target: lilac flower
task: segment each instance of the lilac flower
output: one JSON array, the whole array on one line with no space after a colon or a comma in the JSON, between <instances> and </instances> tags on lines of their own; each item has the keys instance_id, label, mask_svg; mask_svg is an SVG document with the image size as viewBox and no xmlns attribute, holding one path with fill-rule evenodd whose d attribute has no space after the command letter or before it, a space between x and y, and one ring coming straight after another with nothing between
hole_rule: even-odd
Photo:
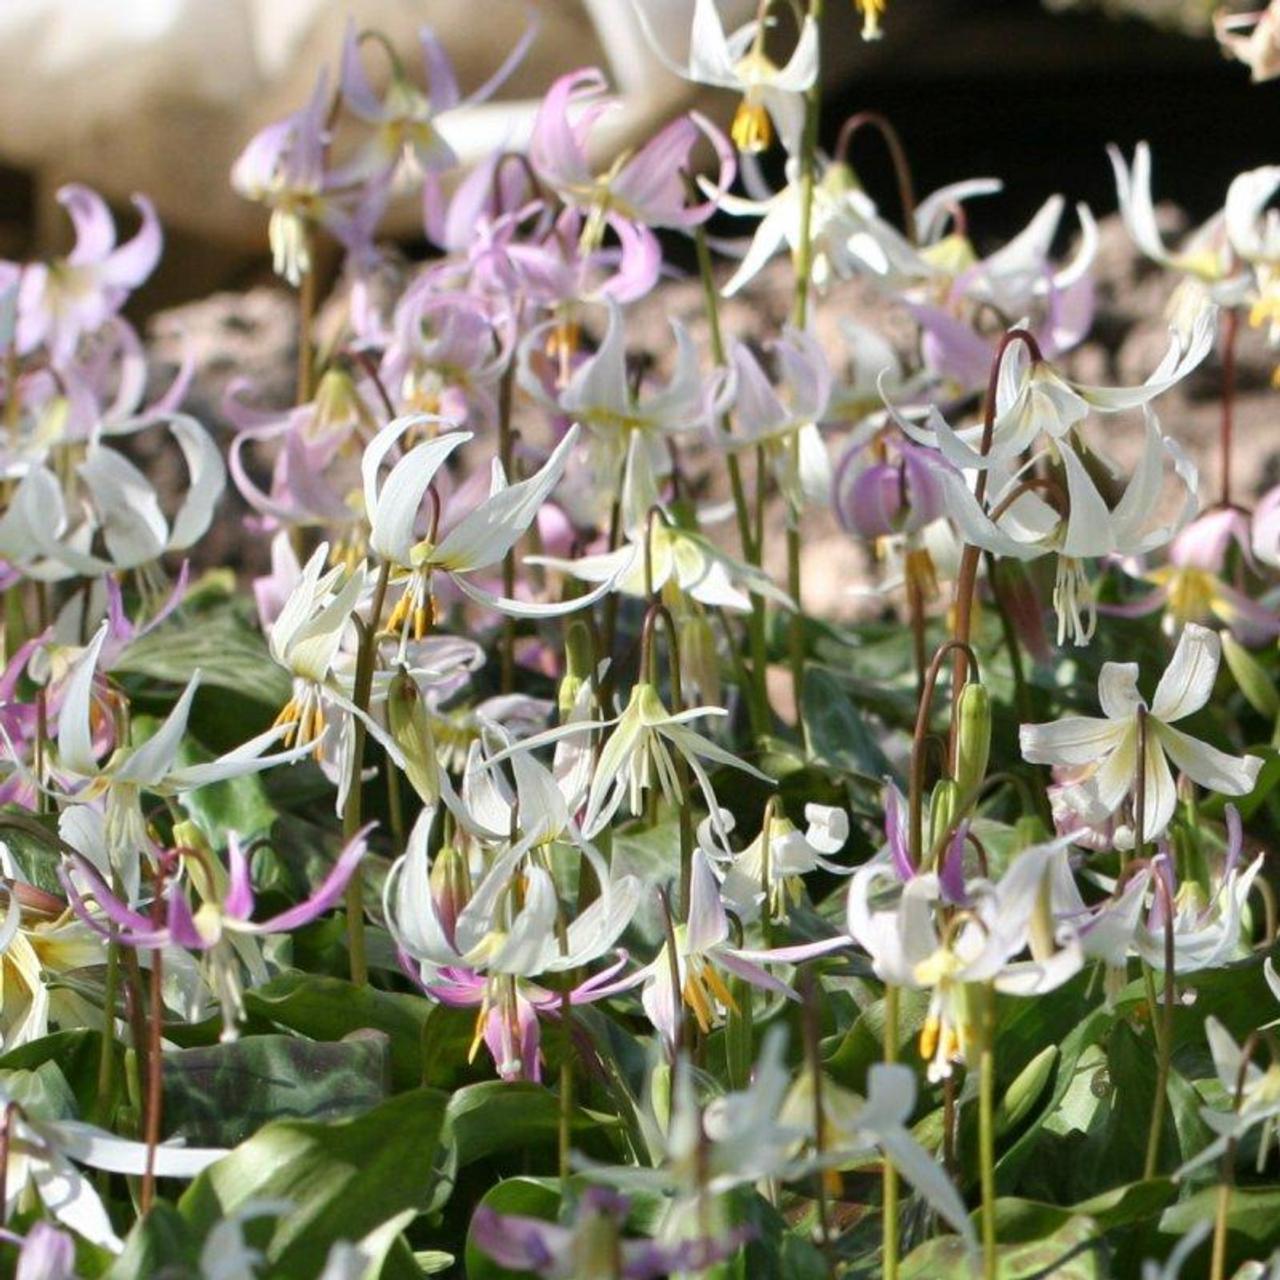
<instances>
[{"instance_id":1,"label":"lilac flower","mask_svg":"<svg viewBox=\"0 0 1280 1280\"><path fill-rule=\"evenodd\" d=\"M446 138L449 113L484 102L500 89L522 61L538 30L537 12L530 7L528 24L496 72L473 93L463 98L451 62L431 27L424 25L417 32L428 89L424 94L410 79L393 55L389 85L380 99L367 78L360 54L360 39L354 20L349 20L344 38L340 86L344 106L374 131L353 159L333 174L334 183L362 183L376 178L404 173L408 176L455 167L458 159Z\"/></svg>"},{"instance_id":2,"label":"lilac flower","mask_svg":"<svg viewBox=\"0 0 1280 1280\"><path fill-rule=\"evenodd\" d=\"M532 1273L553 1280L577 1280L589 1276L609 1276L617 1280L652 1280L670 1274L700 1272L736 1252L747 1236L741 1228L728 1231L722 1238L698 1237L671 1243L621 1238L630 1207L625 1197L604 1188L587 1187L579 1198L574 1223L564 1226L535 1218L500 1214L482 1205L471 1219L470 1242L503 1267Z\"/></svg>"},{"instance_id":3,"label":"lilac flower","mask_svg":"<svg viewBox=\"0 0 1280 1280\"><path fill-rule=\"evenodd\" d=\"M870 442L858 443L848 449L835 470L832 504L843 529L857 536L868 539L916 533L946 513L943 475L951 472L950 466L937 454L896 437L880 436Z\"/></svg>"},{"instance_id":4,"label":"lilac flower","mask_svg":"<svg viewBox=\"0 0 1280 1280\"><path fill-rule=\"evenodd\" d=\"M24 270L18 297L16 342L19 352L26 354L45 344L55 365L68 363L82 336L93 332L120 310L131 292L153 272L162 249L162 232L152 203L138 194L132 199L142 218L142 226L132 239L117 247L113 218L103 199L84 186L69 185L59 189L58 200L68 211L76 231L76 243L69 256L50 264L32 264Z\"/></svg>"},{"instance_id":5,"label":"lilac flower","mask_svg":"<svg viewBox=\"0 0 1280 1280\"><path fill-rule=\"evenodd\" d=\"M1251 559L1249 518L1235 508L1221 508L1205 513L1180 531L1169 546L1168 564L1143 571L1140 577L1157 588L1135 602L1106 608L1108 613L1123 616L1140 616L1164 608L1163 627L1167 634L1175 634L1190 621L1202 625L1218 620L1244 645L1262 645L1280 633L1280 614L1223 579L1227 558L1234 542L1247 567Z\"/></svg>"},{"instance_id":6,"label":"lilac flower","mask_svg":"<svg viewBox=\"0 0 1280 1280\"><path fill-rule=\"evenodd\" d=\"M167 884L163 925L122 901L110 888L93 862L82 856L70 857L58 872L73 911L89 928L126 946L154 950L175 946L204 956L207 980L223 1008L223 1040L234 1039L245 1016L240 975L242 953L238 940L291 932L327 913L339 902L366 852L369 825L344 846L324 880L305 900L262 921L252 920L255 903L248 858L235 834L228 836L228 871L207 857L176 850L164 859L174 871ZM200 905L192 912L187 883L176 872L185 864L200 895Z\"/></svg>"},{"instance_id":7,"label":"lilac flower","mask_svg":"<svg viewBox=\"0 0 1280 1280\"><path fill-rule=\"evenodd\" d=\"M809 504L826 505L831 499L831 465L818 423L830 399L833 377L824 352L813 336L790 328L771 346L780 371L780 386L772 386L759 362L744 343L735 343L730 354L731 364L724 393L734 406L735 431L731 435L720 433L709 436L710 442L723 449L762 448L779 488L795 512Z\"/></svg>"},{"instance_id":8,"label":"lilac flower","mask_svg":"<svg viewBox=\"0 0 1280 1280\"><path fill-rule=\"evenodd\" d=\"M530 157L540 177L558 192L565 202L583 207L592 213L584 233L590 243L598 243L604 217L610 210L644 228L689 228L709 219L734 178L735 166L732 149L721 133L696 111L672 121L630 156L621 158L610 170L597 174L589 160L593 132L613 104L605 97L608 83L600 70L588 68L564 75L552 84L537 115L530 144ZM709 141L717 154L719 169L712 193L702 202L690 205L685 176L694 168L691 153L702 138Z\"/></svg>"}]
</instances>

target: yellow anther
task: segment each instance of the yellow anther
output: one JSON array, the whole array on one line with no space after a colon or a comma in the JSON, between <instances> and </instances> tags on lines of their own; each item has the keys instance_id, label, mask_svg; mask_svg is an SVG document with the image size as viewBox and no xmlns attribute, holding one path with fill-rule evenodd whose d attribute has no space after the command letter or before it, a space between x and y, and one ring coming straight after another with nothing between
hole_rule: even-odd
<instances>
[{"instance_id":1,"label":"yellow anther","mask_svg":"<svg viewBox=\"0 0 1280 1280\"><path fill-rule=\"evenodd\" d=\"M937 1048L941 1027L940 1019L935 1015L930 1015L926 1019L920 1034L919 1048L921 1059L928 1060L932 1058Z\"/></svg>"},{"instance_id":2,"label":"yellow anther","mask_svg":"<svg viewBox=\"0 0 1280 1280\"><path fill-rule=\"evenodd\" d=\"M768 149L774 141L774 131L771 119L763 105L748 94L739 105L731 126L731 139L740 152L758 154Z\"/></svg>"}]
</instances>

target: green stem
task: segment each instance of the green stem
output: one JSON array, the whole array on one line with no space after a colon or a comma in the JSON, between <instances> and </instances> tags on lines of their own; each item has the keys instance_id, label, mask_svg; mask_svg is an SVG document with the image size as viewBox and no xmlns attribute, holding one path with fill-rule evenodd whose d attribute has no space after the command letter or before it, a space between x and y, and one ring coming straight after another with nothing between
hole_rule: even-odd
<instances>
[{"instance_id":1,"label":"green stem","mask_svg":"<svg viewBox=\"0 0 1280 1280\"><path fill-rule=\"evenodd\" d=\"M369 624L364 623L356 614L351 618L360 635L353 694L354 705L367 714L371 697L378 631L390 573L389 561L381 564L375 588ZM368 973L364 915L363 879L358 872L349 880L346 892L346 915L351 983L361 987L367 983ZM366 732L363 720L357 716L354 720L352 754L346 799L343 812L343 833L345 842L353 839L360 828L362 817L362 791L361 778Z\"/></svg>"},{"instance_id":2,"label":"green stem","mask_svg":"<svg viewBox=\"0 0 1280 1280\"><path fill-rule=\"evenodd\" d=\"M883 1186L883 1280L897 1280L899 1269L899 1188L897 1171L887 1154L884 1159L882 1176ZM890 985L885 987L884 1006L883 1061L888 1064L896 1063L898 1057L899 995L897 987Z\"/></svg>"},{"instance_id":3,"label":"green stem","mask_svg":"<svg viewBox=\"0 0 1280 1280\"><path fill-rule=\"evenodd\" d=\"M308 252L309 264L299 285L298 296L298 340L296 402L300 405L309 402L312 395L314 368L313 324L317 298L317 285L314 255ZM314 247L314 236L308 228L303 234L307 237L310 248Z\"/></svg>"},{"instance_id":4,"label":"green stem","mask_svg":"<svg viewBox=\"0 0 1280 1280\"><path fill-rule=\"evenodd\" d=\"M97 1080L97 1097L95 1101L98 1122L101 1127L110 1127L111 1096L114 1084L115 1052L115 1014L119 983L120 945L113 937L108 943L105 987L103 1000L104 1022Z\"/></svg>"},{"instance_id":5,"label":"green stem","mask_svg":"<svg viewBox=\"0 0 1280 1280\"><path fill-rule=\"evenodd\" d=\"M800 225L795 257L796 284L792 320L795 328L802 332L807 328L813 257L812 222L821 100L821 78L819 74L806 94L805 126L800 156ZM789 649L797 723L800 719L805 657L804 620L801 604L801 585L799 511L792 511L787 531L788 589L796 609L790 624ZM809 17L820 32L823 19L824 0L809 0ZM789 445L793 455L792 461L798 471L799 438L795 434Z\"/></svg>"},{"instance_id":6,"label":"green stem","mask_svg":"<svg viewBox=\"0 0 1280 1280\"><path fill-rule=\"evenodd\" d=\"M984 1280L996 1280L998 1268L995 1205L996 1194L995 1177L995 1070L994 991L989 987L983 991L983 1007L981 1017L981 1042L979 1072L979 1149L981 1182L983 1266Z\"/></svg>"},{"instance_id":7,"label":"green stem","mask_svg":"<svg viewBox=\"0 0 1280 1280\"><path fill-rule=\"evenodd\" d=\"M770 728L766 680L767 664L765 601L762 596L752 593L750 597L751 613L747 623L751 662L750 683L744 686L753 735L758 742ZM704 228L700 226L695 231L695 242L713 359L717 367L724 368L727 362L718 306L718 297ZM732 450L725 456L736 516L742 556L747 563L760 567L760 546L752 534L752 522L739 457ZM719 426L725 434L731 434L727 415L721 415Z\"/></svg>"}]
</instances>

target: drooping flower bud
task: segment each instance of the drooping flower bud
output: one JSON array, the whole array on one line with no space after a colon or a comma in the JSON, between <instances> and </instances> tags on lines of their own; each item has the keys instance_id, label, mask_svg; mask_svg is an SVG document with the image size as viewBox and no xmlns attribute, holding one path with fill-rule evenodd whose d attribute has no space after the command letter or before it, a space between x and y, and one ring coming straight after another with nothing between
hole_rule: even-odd
<instances>
[{"instance_id":1,"label":"drooping flower bud","mask_svg":"<svg viewBox=\"0 0 1280 1280\"><path fill-rule=\"evenodd\" d=\"M929 850L939 852L948 839L959 815L959 804L961 797L961 789L954 780L944 779L937 783L932 793L929 812L930 822L930 835Z\"/></svg>"},{"instance_id":2,"label":"drooping flower bud","mask_svg":"<svg viewBox=\"0 0 1280 1280\"><path fill-rule=\"evenodd\" d=\"M447 844L440 848L432 863L430 873L430 887L438 918L447 939L453 945L457 919L470 900L472 888L467 857L455 845Z\"/></svg>"},{"instance_id":3,"label":"drooping flower bud","mask_svg":"<svg viewBox=\"0 0 1280 1280\"><path fill-rule=\"evenodd\" d=\"M982 683L974 681L965 685L958 700L955 775L961 796L970 798L981 785L986 775L990 752L992 729L992 711L989 691Z\"/></svg>"},{"instance_id":4,"label":"drooping flower bud","mask_svg":"<svg viewBox=\"0 0 1280 1280\"><path fill-rule=\"evenodd\" d=\"M386 705L388 725L392 738L403 754L405 775L424 803L435 804L439 799L439 766L428 714L416 684L403 667L393 678L388 687Z\"/></svg>"},{"instance_id":5,"label":"drooping flower bud","mask_svg":"<svg viewBox=\"0 0 1280 1280\"><path fill-rule=\"evenodd\" d=\"M568 626L565 636L566 667L558 689L558 709L561 722L569 718L581 693L582 687L592 676L592 647L590 631L584 622L575 619Z\"/></svg>"},{"instance_id":6,"label":"drooping flower bud","mask_svg":"<svg viewBox=\"0 0 1280 1280\"><path fill-rule=\"evenodd\" d=\"M718 706L721 701L720 668L715 638L710 622L704 613L698 612L685 617L678 626L679 661L686 692L696 691L699 701Z\"/></svg>"},{"instance_id":7,"label":"drooping flower bud","mask_svg":"<svg viewBox=\"0 0 1280 1280\"><path fill-rule=\"evenodd\" d=\"M917 532L945 514L943 473L951 468L935 451L897 440L886 450L874 442L851 449L838 465L834 482L834 508L844 530L865 539Z\"/></svg>"}]
</instances>

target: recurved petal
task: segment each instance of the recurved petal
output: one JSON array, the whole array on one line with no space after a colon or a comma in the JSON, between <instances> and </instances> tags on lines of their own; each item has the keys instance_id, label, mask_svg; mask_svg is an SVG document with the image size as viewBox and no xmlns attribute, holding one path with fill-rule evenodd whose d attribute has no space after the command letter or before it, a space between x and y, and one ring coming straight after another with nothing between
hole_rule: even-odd
<instances>
[{"instance_id":1,"label":"recurved petal","mask_svg":"<svg viewBox=\"0 0 1280 1280\"><path fill-rule=\"evenodd\" d=\"M1020 727L1020 744L1023 756L1029 763L1046 764L1088 765L1119 744L1128 726L1124 723L1102 718L1070 716L1056 721L1039 724L1025 724Z\"/></svg>"},{"instance_id":2,"label":"recurved petal","mask_svg":"<svg viewBox=\"0 0 1280 1280\"><path fill-rule=\"evenodd\" d=\"M1221 658L1221 642L1217 633L1198 624L1188 623L1184 628L1172 658L1157 686L1151 705L1151 714L1155 719L1168 723L1190 715L1204 706L1211 696Z\"/></svg>"}]
</instances>

